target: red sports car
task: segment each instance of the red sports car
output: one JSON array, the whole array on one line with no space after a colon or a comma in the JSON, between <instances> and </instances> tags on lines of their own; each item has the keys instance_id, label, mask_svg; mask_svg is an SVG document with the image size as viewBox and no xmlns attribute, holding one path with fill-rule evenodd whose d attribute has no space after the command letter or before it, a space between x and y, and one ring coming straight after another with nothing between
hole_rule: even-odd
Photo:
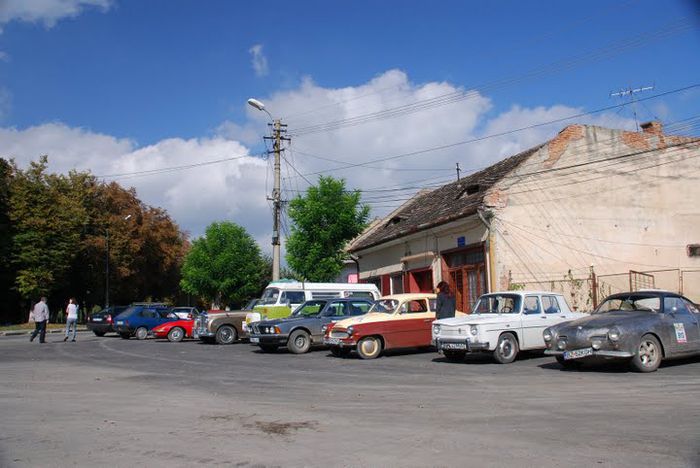
<instances>
[{"instance_id":1,"label":"red sports car","mask_svg":"<svg viewBox=\"0 0 700 468\"><path fill-rule=\"evenodd\" d=\"M155 327L151 330L151 334L156 338L166 338L172 342L179 342L186 338L192 338L192 331L194 323L194 319L188 319L186 320L178 320L164 323Z\"/></svg>"}]
</instances>

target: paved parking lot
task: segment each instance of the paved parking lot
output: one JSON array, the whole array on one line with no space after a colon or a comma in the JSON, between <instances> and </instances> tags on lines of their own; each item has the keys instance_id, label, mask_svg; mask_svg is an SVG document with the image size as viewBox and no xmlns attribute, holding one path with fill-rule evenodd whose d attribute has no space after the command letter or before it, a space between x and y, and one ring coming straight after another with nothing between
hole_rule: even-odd
<instances>
[{"instance_id":1,"label":"paved parking lot","mask_svg":"<svg viewBox=\"0 0 700 468\"><path fill-rule=\"evenodd\" d=\"M63 343L57 335L49 335L47 344L29 343L27 337L0 337L0 466L9 466L312 466L535 466L700 466L700 358L666 365L654 374L640 375L619 367L566 372L550 357L530 356L506 367L478 357L461 364L448 363L432 352L394 354L372 361L333 358L325 349L299 356L281 352L270 356L247 344L219 346L190 342L176 343L99 338L82 332L77 343Z\"/></svg>"}]
</instances>

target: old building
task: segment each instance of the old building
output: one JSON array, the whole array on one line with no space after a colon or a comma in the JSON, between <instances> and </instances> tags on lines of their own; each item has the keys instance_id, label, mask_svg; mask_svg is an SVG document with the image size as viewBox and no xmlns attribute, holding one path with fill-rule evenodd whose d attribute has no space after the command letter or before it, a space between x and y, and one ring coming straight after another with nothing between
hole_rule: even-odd
<instances>
[{"instance_id":1,"label":"old building","mask_svg":"<svg viewBox=\"0 0 700 468\"><path fill-rule=\"evenodd\" d=\"M700 139L665 134L659 122L643 124L640 133L583 125L569 125L550 141L503 160L483 170L432 191L420 193L363 233L348 249L359 261L360 280L376 282L383 293L432 290L439 280L448 280L457 292L458 308L468 312L480 293L524 287L564 291L576 308L591 308L600 297L611 292L651 287L681 291L696 301L700 301Z\"/></svg>"}]
</instances>

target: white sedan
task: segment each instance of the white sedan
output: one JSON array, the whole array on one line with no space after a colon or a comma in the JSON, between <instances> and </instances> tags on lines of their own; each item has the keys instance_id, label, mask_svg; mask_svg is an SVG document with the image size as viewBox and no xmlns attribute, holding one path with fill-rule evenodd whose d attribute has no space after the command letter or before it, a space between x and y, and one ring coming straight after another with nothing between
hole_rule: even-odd
<instances>
[{"instance_id":1,"label":"white sedan","mask_svg":"<svg viewBox=\"0 0 700 468\"><path fill-rule=\"evenodd\" d=\"M509 291L482 295L474 306L473 314L434 321L432 329L432 342L449 360L463 360L466 353L483 352L491 352L497 362L505 364L515 360L520 350L544 350L543 329L563 322L581 318L587 314L572 312L563 296L559 293L535 291Z\"/></svg>"}]
</instances>

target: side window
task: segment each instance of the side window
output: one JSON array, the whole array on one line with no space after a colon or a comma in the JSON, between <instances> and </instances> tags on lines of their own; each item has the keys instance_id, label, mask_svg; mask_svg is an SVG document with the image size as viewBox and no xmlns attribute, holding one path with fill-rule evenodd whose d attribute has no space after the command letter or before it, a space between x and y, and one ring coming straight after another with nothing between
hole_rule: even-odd
<instances>
[{"instance_id":1,"label":"side window","mask_svg":"<svg viewBox=\"0 0 700 468\"><path fill-rule=\"evenodd\" d=\"M329 306L333 311L332 316L335 317L341 317L346 315L345 310L347 303L339 302L334 302Z\"/></svg>"},{"instance_id":2,"label":"side window","mask_svg":"<svg viewBox=\"0 0 700 468\"><path fill-rule=\"evenodd\" d=\"M688 310L685 305L683 300L679 298L673 297L664 297L664 313L688 314Z\"/></svg>"},{"instance_id":3,"label":"side window","mask_svg":"<svg viewBox=\"0 0 700 468\"><path fill-rule=\"evenodd\" d=\"M281 296L281 303L284 304L287 300L292 304L302 304L305 300L305 296L303 291L284 291Z\"/></svg>"},{"instance_id":4,"label":"side window","mask_svg":"<svg viewBox=\"0 0 700 468\"><path fill-rule=\"evenodd\" d=\"M372 304L367 302L361 301L354 301L350 303L350 315L354 316L366 314L369 310Z\"/></svg>"},{"instance_id":5,"label":"side window","mask_svg":"<svg viewBox=\"0 0 700 468\"><path fill-rule=\"evenodd\" d=\"M154 318L156 317L156 313L154 310L150 309L144 309L142 312L142 316L146 318Z\"/></svg>"},{"instance_id":6,"label":"side window","mask_svg":"<svg viewBox=\"0 0 700 468\"><path fill-rule=\"evenodd\" d=\"M700 314L700 310L696 305L689 301L684 299L683 302L688 310L693 313L698 314Z\"/></svg>"},{"instance_id":7,"label":"side window","mask_svg":"<svg viewBox=\"0 0 700 468\"><path fill-rule=\"evenodd\" d=\"M540 302L538 296L526 296L524 302L524 314L541 314Z\"/></svg>"},{"instance_id":8,"label":"side window","mask_svg":"<svg viewBox=\"0 0 700 468\"><path fill-rule=\"evenodd\" d=\"M401 313L417 313L426 312L427 310L425 301L417 300L412 300L403 304L401 308Z\"/></svg>"},{"instance_id":9,"label":"side window","mask_svg":"<svg viewBox=\"0 0 700 468\"><path fill-rule=\"evenodd\" d=\"M561 312L556 296L542 296L542 305L544 309L545 314L557 314Z\"/></svg>"}]
</instances>

